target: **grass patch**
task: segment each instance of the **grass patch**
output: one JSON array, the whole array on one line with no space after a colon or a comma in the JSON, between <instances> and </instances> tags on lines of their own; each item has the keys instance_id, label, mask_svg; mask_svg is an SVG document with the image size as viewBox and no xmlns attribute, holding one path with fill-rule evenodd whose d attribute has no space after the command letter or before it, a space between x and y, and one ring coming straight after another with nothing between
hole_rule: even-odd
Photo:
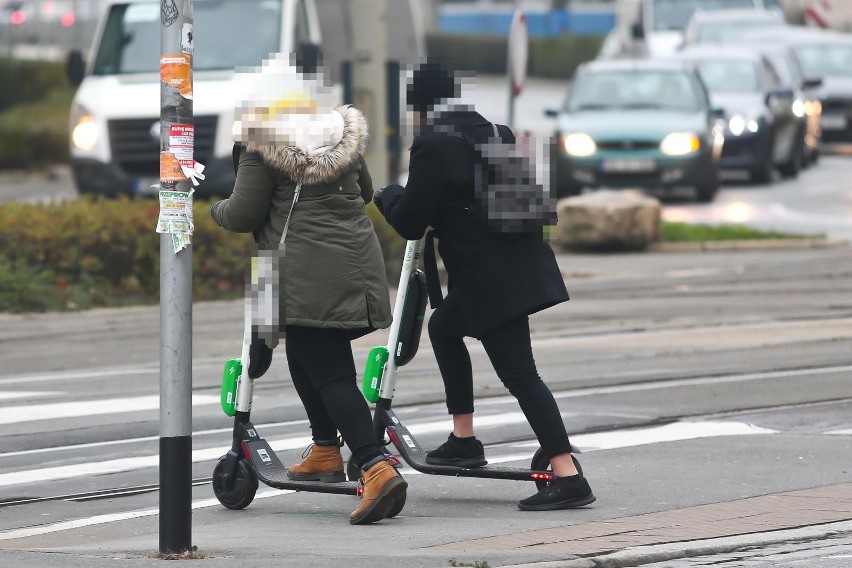
<instances>
[{"instance_id":1,"label":"grass patch","mask_svg":"<svg viewBox=\"0 0 852 568\"><path fill-rule=\"evenodd\" d=\"M801 239L824 238L824 235L809 235L795 234L772 231L766 231L755 229L740 225L713 225L691 224L675 222L663 222L661 228L661 237L664 242L695 242L718 241L753 240L784 239Z\"/></svg>"},{"instance_id":2,"label":"grass patch","mask_svg":"<svg viewBox=\"0 0 852 568\"><path fill-rule=\"evenodd\" d=\"M448 562L450 566L456 568L460 567L469 568L490 568L489 562L485 561L476 561L472 563L465 562L461 562L451 558Z\"/></svg>"},{"instance_id":3,"label":"grass patch","mask_svg":"<svg viewBox=\"0 0 852 568\"><path fill-rule=\"evenodd\" d=\"M69 111L74 92L72 87L60 87L54 89L41 99L28 103L15 105L0 112L0 169L22 169L41 168L55 163L67 161L69 156L68 142L69 138Z\"/></svg>"}]
</instances>

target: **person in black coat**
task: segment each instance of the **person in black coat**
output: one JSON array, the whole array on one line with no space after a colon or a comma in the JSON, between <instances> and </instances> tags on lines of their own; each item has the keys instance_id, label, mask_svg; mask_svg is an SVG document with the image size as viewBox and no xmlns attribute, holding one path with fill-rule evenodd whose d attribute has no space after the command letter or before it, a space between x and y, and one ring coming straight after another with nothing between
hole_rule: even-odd
<instances>
[{"instance_id":1,"label":"person in black coat","mask_svg":"<svg viewBox=\"0 0 852 568\"><path fill-rule=\"evenodd\" d=\"M486 224L474 211L474 158L472 146L465 138L483 141L494 134L491 123L472 109L445 104L460 93L453 74L440 64L426 63L415 69L407 90L407 104L414 112L418 132L410 151L409 179L405 188L395 184L377 191L373 200L392 227L403 237L410 240L420 239L430 226L423 253L430 299L435 308L427 328L445 387L448 411L453 416L453 430L445 444L427 454L427 464L479 467L486 465L483 446L475 435L473 424L474 403L471 361L463 337L480 339L500 379L518 401L550 462L556 477L548 487L517 505L524 510L550 510L584 506L596 500L585 478L578 473L566 429L551 391L539 377L532 354L528 315L570 299L553 253L540 232L509 234L489 232ZM433 245L435 239L448 276L448 295L442 299ZM497 127L503 142L514 142L514 136L508 126Z\"/></svg>"}]
</instances>

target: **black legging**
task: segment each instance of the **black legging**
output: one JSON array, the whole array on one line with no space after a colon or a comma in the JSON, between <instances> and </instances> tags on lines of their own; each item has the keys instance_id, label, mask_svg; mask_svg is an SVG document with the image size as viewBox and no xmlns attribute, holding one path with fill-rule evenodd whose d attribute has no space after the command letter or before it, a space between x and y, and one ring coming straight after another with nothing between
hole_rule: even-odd
<instances>
[{"instance_id":1,"label":"black legging","mask_svg":"<svg viewBox=\"0 0 852 568\"><path fill-rule=\"evenodd\" d=\"M307 413L314 441L336 440L338 430L351 451L351 462L361 467L369 461L382 455L373 430L371 414L366 401L356 386L356 372L350 341L364 332L357 330L329 329L294 326L287 326L285 343L289 369L294 385Z\"/></svg>"},{"instance_id":2,"label":"black legging","mask_svg":"<svg viewBox=\"0 0 852 568\"><path fill-rule=\"evenodd\" d=\"M502 324L488 331L482 336L481 341L499 378L514 397L518 400L520 407L547 456L552 457L572 450L558 407L550 390L539 377L532 352L528 316L523 316ZM431 314L428 331L445 387L447 407L450 414L465 414L474 412L473 377L470 355L463 340L470 332L457 296L450 292L439 307Z\"/></svg>"}]
</instances>

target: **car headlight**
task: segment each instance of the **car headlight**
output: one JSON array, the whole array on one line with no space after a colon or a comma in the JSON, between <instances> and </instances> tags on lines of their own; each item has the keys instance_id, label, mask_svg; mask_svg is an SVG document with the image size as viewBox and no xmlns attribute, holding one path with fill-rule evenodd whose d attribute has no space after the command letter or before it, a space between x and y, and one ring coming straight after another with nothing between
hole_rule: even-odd
<instances>
[{"instance_id":1,"label":"car headlight","mask_svg":"<svg viewBox=\"0 0 852 568\"><path fill-rule=\"evenodd\" d=\"M692 153L698 151L701 145L699 138L695 134L689 133L671 133L665 137L660 145L660 151L664 154L670 156L680 156Z\"/></svg>"},{"instance_id":2,"label":"car headlight","mask_svg":"<svg viewBox=\"0 0 852 568\"><path fill-rule=\"evenodd\" d=\"M99 135L99 129L97 124L91 114L86 111L83 107L78 107L72 115L76 117L72 125L72 135L71 133L72 142L77 149L88 151L94 149L97 144Z\"/></svg>"},{"instance_id":3,"label":"car headlight","mask_svg":"<svg viewBox=\"0 0 852 568\"><path fill-rule=\"evenodd\" d=\"M796 99L793 103L792 107L792 111L794 115L798 118L804 117L806 112L805 108L805 104L802 100Z\"/></svg>"},{"instance_id":4,"label":"car headlight","mask_svg":"<svg viewBox=\"0 0 852 568\"><path fill-rule=\"evenodd\" d=\"M565 152L569 155L579 157L587 157L593 155L598 150L595 142L589 135L582 133L573 133L562 136L562 146Z\"/></svg>"},{"instance_id":5,"label":"car headlight","mask_svg":"<svg viewBox=\"0 0 852 568\"><path fill-rule=\"evenodd\" d=\"M727 125L730 133L735 136L740 136L747 131L751 133L757 133L760 128L760 124L758 118L747 117L740 115L735 115L730 118Z\"/></svg>"}]
</instances>

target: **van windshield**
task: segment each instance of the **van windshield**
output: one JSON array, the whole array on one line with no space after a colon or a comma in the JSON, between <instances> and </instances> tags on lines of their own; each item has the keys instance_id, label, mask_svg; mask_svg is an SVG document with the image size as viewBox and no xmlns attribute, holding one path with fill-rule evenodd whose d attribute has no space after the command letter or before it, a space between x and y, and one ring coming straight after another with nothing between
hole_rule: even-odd
<instances>
[{"instance_id":1,"label":"van windshield","mask_svg":"<svg viewBox=\"0 0 852 568\"><path fill-rule=\"evenodd\" d=\"M685 29L693 14L699 10L708 11L726 9L755 9L755 0L653 0L653 29L659 31L665 31L669 30L678 31Z\"/></svg>"},{"instance_id":2,"label":"van windshield","mask_svg":"<svg viewBox=\"0 0 852 568\"><path fill-rule=\"evenodd\" d=\"M282 0L199 0L194 3L193 20L195 33L193 67L194 71L217 70L232 70L238 67L257 66L272 53L279 51ZM93 68L93 75L109 75L159 72L161 22L160 17L160 2L138 2L113 5L109 12Z\"/></svg>"}]
</instances>

